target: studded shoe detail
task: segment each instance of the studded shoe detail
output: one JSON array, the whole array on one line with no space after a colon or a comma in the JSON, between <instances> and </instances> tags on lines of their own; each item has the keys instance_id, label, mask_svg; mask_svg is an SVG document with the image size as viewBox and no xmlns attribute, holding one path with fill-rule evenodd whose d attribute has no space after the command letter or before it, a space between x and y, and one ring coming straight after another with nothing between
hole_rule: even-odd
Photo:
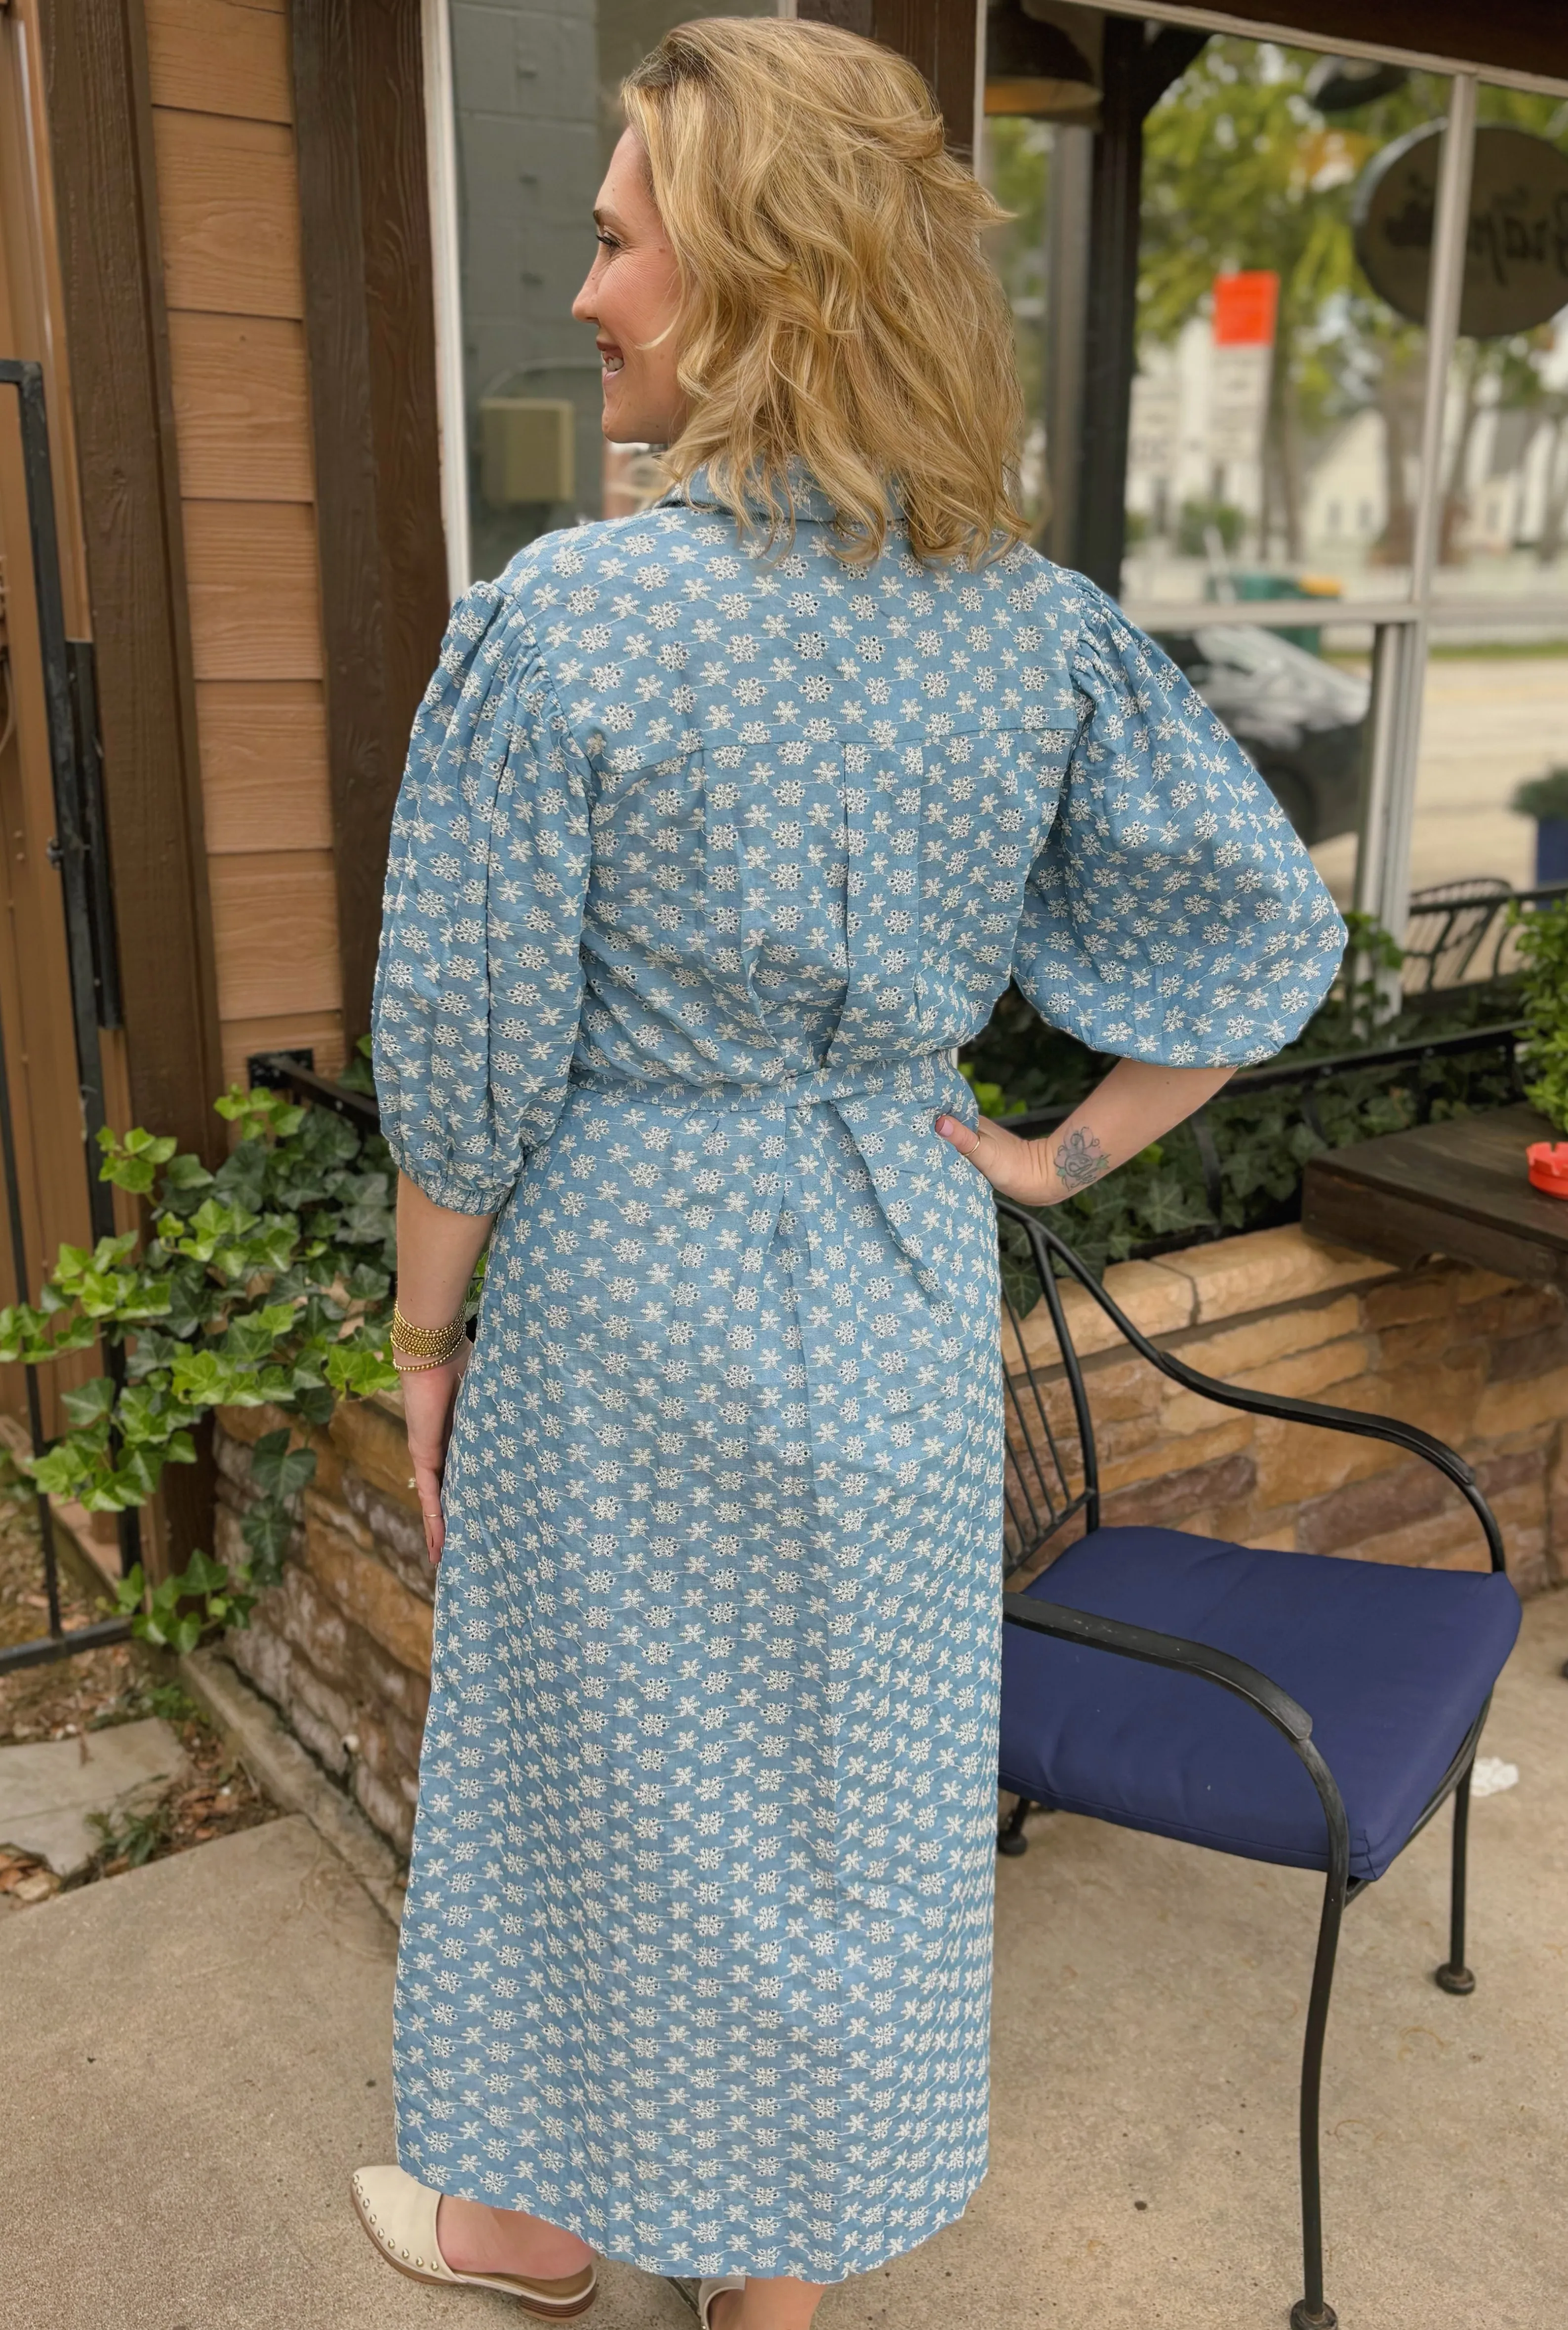
<instances>
[{"instance_id":1,"label":"studded shoe detail","mask_svg":"<svg viewBox=\"0 0 1568 2330\"><path fill-rule=\"evenodd\" d=\"M565 2320L584 2313L597 2295L597 2268L592 2262L570 2277L553 2278L458 2272L447 2265L436 2239L439 2195L395 2165L381 2165L356 2170L350 2185L353 2203L363 2228L388 2264L409 2278L433 2284L482 2287L514 2297L524 2309L543 2320Z\"/></svg>"}]
</instances>

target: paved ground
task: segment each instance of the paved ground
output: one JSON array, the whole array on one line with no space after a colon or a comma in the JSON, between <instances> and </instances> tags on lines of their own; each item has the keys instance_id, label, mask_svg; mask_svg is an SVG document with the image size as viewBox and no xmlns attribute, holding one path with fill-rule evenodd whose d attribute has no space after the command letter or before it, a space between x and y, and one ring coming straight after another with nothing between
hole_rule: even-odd
<instances>
[{"instance_id":1,"label":"paved ground","mask_svg":"<svg viewBox=\"0 0 1568 2330\"><path fill-rule=\"evenodd\" d=\"M62 1878L82 1868L103 1841L91 1823L93 1814L109 1815L118 1807L137 1805L178 1773L183 1760L179 1740L167 1723L149 1718L69 1738L0 1748L0 1842L35 1854Z\"/></svg>"},{"instance_id":2,"label":"paved ground","mask_svg":"<svg viewBox=\"0 0 1568 2330\"><path fill-rule=\"evenodd\" d=\"M500 2319L504 2300L420 2289L382 2268L351 2221L343 2188L354 2163L390 2155L387 2026L392 1930L301 1818L291 1818L56 1899L0 1925L0 2054L8 2103L0 2118L0 2323L5 2330L363 2330ZM995 2164L964 2221L887 2270L829 2296L824 2330L1000 2330L1028 2323L1065 2330L1277 2330L1297 2289L1291 2153L1294 2078L1317 1883L1069 1819L1041 1819L1026 1857L999 1864ZM1426 1836L1349 1918L1327 2066L1329 2292L1346 2330L1558 2330L1568 2297L1562 2180L1568 2109L1563 1980L1568 1952L1568 1595L1531 1605L1523 1644L1500 1689L1487 1749L1519 1766L1519 1785L1476 1805L1471 2000L1450 2000L1429 1979L1443 1949L1446 1831ZM605 2330L691 2324L668 2285L613 2267L596 2318Z\"/></svg>"}]
</instances>

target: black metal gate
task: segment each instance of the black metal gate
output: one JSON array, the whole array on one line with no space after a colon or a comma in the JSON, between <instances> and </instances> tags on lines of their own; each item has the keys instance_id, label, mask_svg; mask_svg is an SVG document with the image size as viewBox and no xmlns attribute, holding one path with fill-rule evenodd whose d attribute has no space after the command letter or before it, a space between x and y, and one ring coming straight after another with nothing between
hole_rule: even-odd
<instances>
[{"instance_id":1,"label":"black metal gate","mask_svg":"<svg viewBox=\"0 0 1568 2330\"><path fill-rule=\"evenodd\" d=\"M66 638L42 365L35 361L0 358L0 384L17 395L55 824L49 854L61 878L90 1221L94 1241L115 1233L112 1190L97 1177L97 1135L107 1121L99 1030L122 1026L103 801L91 643ZM0 1647L0 1673L128 1637L129 1622L117 1617L68 1630L63 1625L52 1519L47 1495L36 1496L49 1632L34 1640ZM0 1028L0 1160L4 1166L8 1227L18 1299L26 1301L31 1283L8 1067ZM35 1457L46 1450L37 1369L24 1368L30 1438ZM140 1558L139 1514L130 1510L118 1516L121 1574ZM105 1369L117 1382L123 1380L124 1351L106 1346Z\"/></svg>"}]
</instances>

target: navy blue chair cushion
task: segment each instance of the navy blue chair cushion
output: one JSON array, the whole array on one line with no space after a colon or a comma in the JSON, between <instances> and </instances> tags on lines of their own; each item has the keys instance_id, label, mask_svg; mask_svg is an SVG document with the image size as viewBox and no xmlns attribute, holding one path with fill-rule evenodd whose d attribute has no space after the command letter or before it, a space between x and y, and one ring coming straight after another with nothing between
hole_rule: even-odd
<instances>
[{"instance_id":1,"label":"navy blue chair cushion","mask_svg":"<svg viewBox=\"0 0 1568 2330\"><path fill-rule=\"evenodd\" d=\"M1247 1660L1296 1699L1313 1719L1313 1738L1341 1789L1348 1816L1353 1878L1378 1879L1408 1841L1506 1662L1520 1624L1518 1596L1504 1574L1431 1571L1250 1548L1167 1529L1103 1528L1070 1547L1026 1591L1037 1597L1201 1642ZM1321 1870L1327 1866L1324 1816L1313 1783L1286 1739L1256 1710L1206 1680L1046 1638L1011 1624L1004 1627L1000 1747L1001 1784L1037 1802L1261 1861Z\"/></svg>"}]
</instances>

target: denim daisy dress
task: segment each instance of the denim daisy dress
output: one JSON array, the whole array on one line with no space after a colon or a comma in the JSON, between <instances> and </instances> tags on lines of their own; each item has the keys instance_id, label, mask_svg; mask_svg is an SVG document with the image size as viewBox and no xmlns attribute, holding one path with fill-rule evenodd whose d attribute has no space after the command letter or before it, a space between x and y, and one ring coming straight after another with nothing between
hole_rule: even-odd
<instances>
[{"instance_id":1,"label":"denim daisy dress","mask_svg":"<svg viewBox=\"0 0 1568 2330\"><path fill-rule=\"evenodd\" d=\"M827 506L806 491L792 541L761 551L698 479L645 514L545 536L459 601L417 723L393 829L373 1030L382 1121L401 1169L442 1207L497 1214L477 1338L449 1453L434 1670L397 1988L395 2060L401 2164L443 2192L534 2212L651 2271L841 2278L877 2267L959 2215L984 2173L1000 1618L1002 1438L995 1221L987 1186L931 1129L935 1112L975 1115L952 1059L1013 977L1044 1018L1104 1051L1176 1065L1259 1061L1289 1041L1326 991L1344 930L1310 862L1247 761L1170 663L1096 588L1019 547L977 572L917 563L901 535L863 572L838 557Z\"/></svg>"}]
</instances>

